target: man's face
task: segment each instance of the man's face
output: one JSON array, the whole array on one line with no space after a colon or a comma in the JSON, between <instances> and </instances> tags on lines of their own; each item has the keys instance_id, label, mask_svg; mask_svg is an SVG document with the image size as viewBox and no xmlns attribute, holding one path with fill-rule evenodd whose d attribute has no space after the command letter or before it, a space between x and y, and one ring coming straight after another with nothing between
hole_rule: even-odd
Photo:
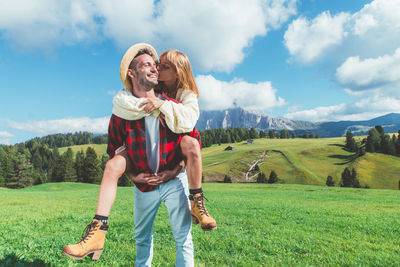
<instances>
[{"instance_id":1,"label":"man's face","mask_svg":"<svg viewBox=\"0 0 400 267\"><path fill-rule=\"evenodd\" d=\"M156 64L151 56L147 54L143 54L135 58L136 63L135 68L132 72L133 77L140 86L151 89L152 88L156 85L158 84L158 73Z\"/></svg>"}]
</instances>

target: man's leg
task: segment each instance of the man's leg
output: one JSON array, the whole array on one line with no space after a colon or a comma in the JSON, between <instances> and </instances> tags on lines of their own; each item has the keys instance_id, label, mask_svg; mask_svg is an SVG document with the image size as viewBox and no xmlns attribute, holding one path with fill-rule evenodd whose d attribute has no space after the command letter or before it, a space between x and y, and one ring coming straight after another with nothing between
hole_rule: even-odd
<instances>
[{"instance_id":1,"label":"man's leg","mask_svg":"<svg viewBox=\"0 0 400 267\"><path fill-rule=\"evenodd\" d=\"M153 191L147 192L142 192L135 187L134 200L134 217L135 229L136 251L135 267L144 266L151 266L153 255L153 226L157 211L161 202L160 198L160 194L158 188L154 189Z\"/></svg>"},{"instance_id":2,"label":"man's leg","mask_svg":"<svg viewBox=\"0 0 400 267\"><path fill-rule=\"evenodd\" d=\"M187 179L185 173L181 172L177 178L170 181L165 184L160 185L160 190L162 198L168 210L170 223L171 225L176 247L176 257L175 266L183 266L188 267L194 266L193 243L191 233L191 217L187 191Z\"/></svg>"},{"instance_id":3,"label":"man's leg","mask_svg":"<svg viewBox=\"0 0 400 267\"><path fill-rule=\"evenodd\" d=\"M213 230L217 228L216 222L208 212L205 206L203 193L201 185L202 173L202 161L200 147L199 143L196 139L189 136L185 135L182 139L180 144L182 153L186 159L186 168L190 190L191 210L192 208L193 223L196 224L200 223L203 230Z\"/></svg>"},{"instance_id":4,"label":"man's leg","mask_svg":"<svg viewBox=\"0 0 400 267\"><path fill-rule=\"evenodd\" d=\"M98 259L102 252L104 246L105 238L108 228L108 216L115 199L119 177L125 172L127 160L126 159L126 150L120 154L115 155L112 159L107 162L99 192L97 209L95 217L87 227L87 231L85 237L80 240L77 244L66 245L63 249L63 253L69 257L76 259L81 259L88 255L92 255L92 259Z\"/></svg>"}]
</instances>

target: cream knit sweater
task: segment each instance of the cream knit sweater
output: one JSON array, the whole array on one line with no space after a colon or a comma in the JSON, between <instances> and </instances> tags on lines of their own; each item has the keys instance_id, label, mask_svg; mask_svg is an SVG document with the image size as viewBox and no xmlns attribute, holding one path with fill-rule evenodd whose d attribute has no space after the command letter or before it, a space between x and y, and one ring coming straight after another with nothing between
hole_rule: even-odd
<instances>
[{"instance_id":1,"label":"cream knit sweater","mask_svg":"<svg viewBox=\"0 0 400 267\"><path fill-rule=\"evenodd\" d=\"M157 117L161 111L165 116L165 121L170 130L175 133L182 133L191 132L195 126L200 114L198 104L197 95L190 90L184 89L178 89L176 99L181 103L175 103L172 101L164 101L163 105L158 110L154 110L151 114L147 114L144 110L144 107L139 108L139 106L144 100L144 98L137 98L129 91L125 89L121 89L113 99L113 105L112 113L126 120L137 120L150 115Z\"/></svg>"}]
</instances>

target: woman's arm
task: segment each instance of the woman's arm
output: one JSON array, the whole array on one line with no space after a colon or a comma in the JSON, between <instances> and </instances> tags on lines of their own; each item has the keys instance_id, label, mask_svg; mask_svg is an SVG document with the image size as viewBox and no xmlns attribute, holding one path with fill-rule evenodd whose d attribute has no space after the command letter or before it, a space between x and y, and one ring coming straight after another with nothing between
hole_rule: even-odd
<instances>
[{"instance_id":1,"label":"woman's arm","mask_svg":"<svg viewBox=\"0 0 400 267\"><path fill-rule=\"evenodd\" d=\"M193 91L189 90L183 90L178 90L176 99L182 103L176 103L172 101L165 101L159 108L160 112L164 114L166 123L168 127L172 132L177 133L184 133L191 132L195 126L199 117L200 113L198 105L198 101L197 96Z\"/></svg>"},{"instance_id":2,"label":"woman's arm","mask_svg":"<svg viewBox=\"0 0 400 267\"><path fill-rule=\"evenodd\" d=\"M150 115L145 111L145 107L141 104L147 99L135 97L132 93L125 89L122 89L114 96L113 101L113 108L112 113L126 120L138 120L144 117ZM160 114L158 110L154 110L151 114L156 117Z\"/></svg>"}]
</instances>

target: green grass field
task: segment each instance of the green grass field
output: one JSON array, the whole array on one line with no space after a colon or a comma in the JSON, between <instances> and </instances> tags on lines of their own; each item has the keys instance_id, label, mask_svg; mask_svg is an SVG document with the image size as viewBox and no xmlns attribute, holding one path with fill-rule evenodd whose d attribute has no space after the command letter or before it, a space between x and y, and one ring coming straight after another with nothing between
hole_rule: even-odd
<instances>
[{"instance_id":1,"label":"green grass field","mask_svg":"<svg viewBox=\"0 0 400 267\"><path fill-rule=\"evenodd\" d=\"M326 186L269 184L228 184L208 183L203 185L207 196L211 200L207 203L209 210L218 222L218 229L211 232L204 232L197 226L193 227L196 266L397 266L400 261L400 190L352 189ZM79 240L84 227L89 223L95 212L98 189L97 185L73 183L52 183L19 190L0 189L0 266L133 266L135 254L133 215L133 188L118 188L118 194L110 218L110 226L104 251L99 261L91 261L88 257L81 261L76 261L66 257L61 252L64 245ZM154 228L154 255L153 266L174 266L174 244L168 220L166 208L162 206L159 211Z\"/></svg>"},{"instance_id":2,"label":"green grass field","mask_svg":"<svg viewBox=\"0 0 400 267\"><path fill-rule=\"evenodd\" d=\"M223 181L225 175L229 175L233 182L246 182L245 174L251 164L266 152L266 157L259 164L260 169L264 172L267 178L273 169L280 179L279 183L292 184L325 185L328 174L332 176L336 185L340 185L341 175L345 167L355 168L358 174L358 178L362 187L367 187L378 189L398 189L400 177L400 157L396 157L377 153L368 153L363 157L355 158L354 153L344 150L345 137L334 138L304 139L300 138L292 139L256 139L253 144L240 143L216 145L202 149L204 181L209 182L218 182ZM105 154L106 145L93 145L98 154ZM88 145L71 147L75 152L81 149L85 151ZM223 151L229 145L233 145L236 149L232 151ZM251 182L256 181L256 176L246 181ZM59 150L66 151L66 147Z\"/></svg>"}]
</instances>

